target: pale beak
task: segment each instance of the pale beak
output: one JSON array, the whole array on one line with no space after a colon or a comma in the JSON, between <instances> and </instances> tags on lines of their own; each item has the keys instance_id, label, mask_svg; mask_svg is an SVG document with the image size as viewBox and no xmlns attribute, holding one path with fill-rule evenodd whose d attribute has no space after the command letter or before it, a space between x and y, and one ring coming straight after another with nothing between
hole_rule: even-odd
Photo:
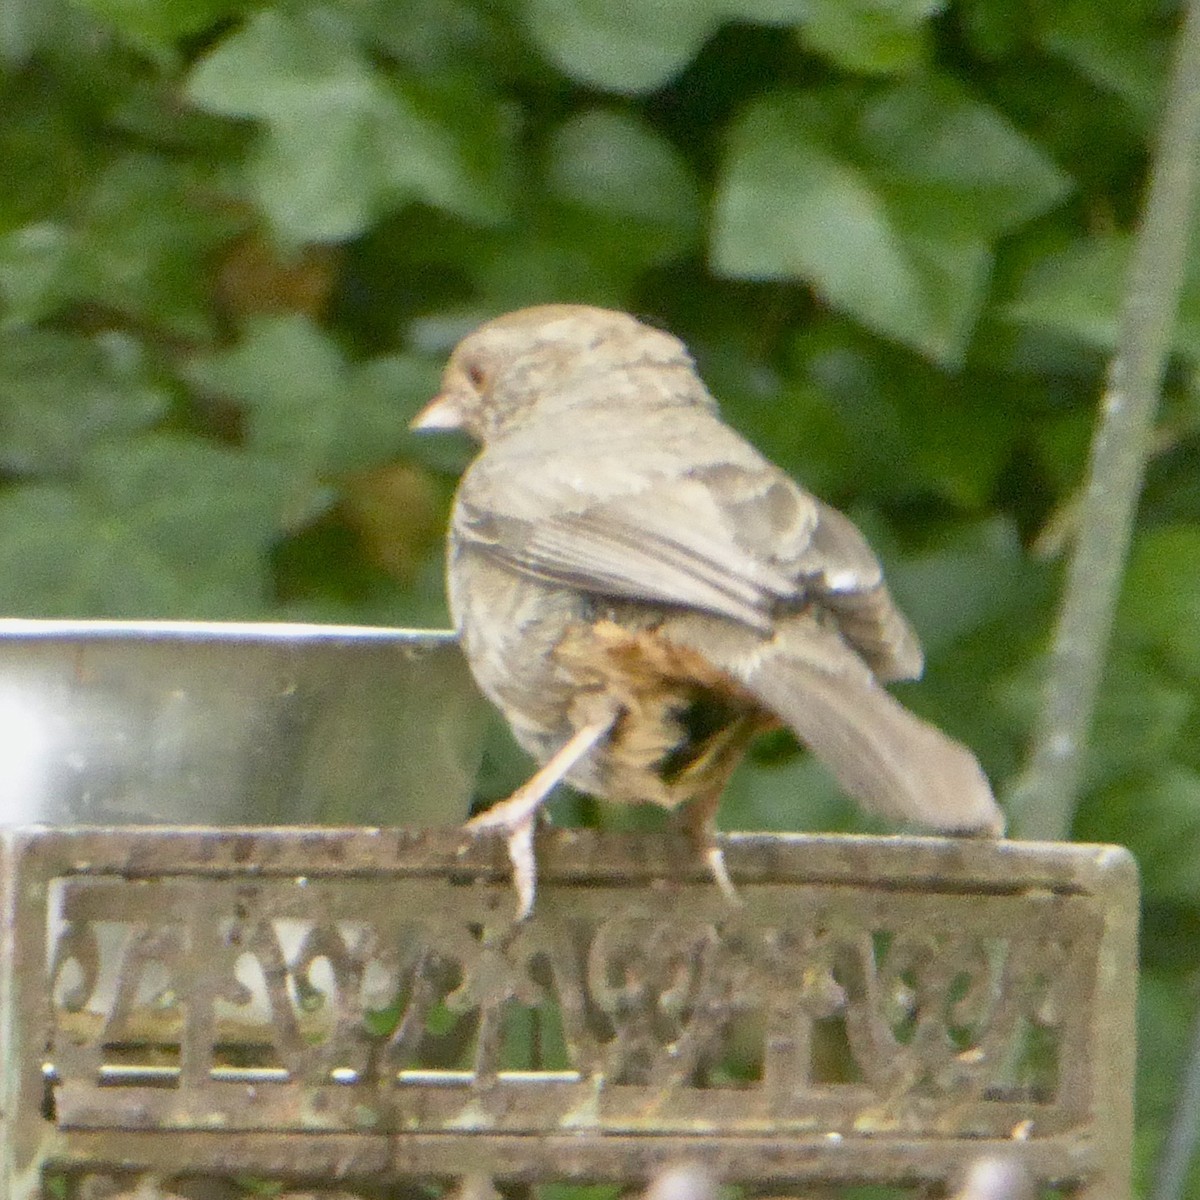
<instances>
[{"instance_id":1,"label":"pale beak","mask_svg":"<svg viewBox=\"0 0 1200 1200\"><path fill-rule=\"evenodd\" d=\"M463 428L463 411L458 397L453 391L444 391L436 396L410 421L409 428L413 430L454 430Z\"/></svg>"}]
</instances>

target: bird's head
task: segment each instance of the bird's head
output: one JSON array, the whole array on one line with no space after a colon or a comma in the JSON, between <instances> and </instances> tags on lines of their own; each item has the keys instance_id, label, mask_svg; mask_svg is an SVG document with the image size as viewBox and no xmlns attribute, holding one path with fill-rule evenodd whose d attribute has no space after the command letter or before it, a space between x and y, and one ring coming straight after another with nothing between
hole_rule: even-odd
<instances>
[{"instance_id":1,"label":"bird's head","mask_svg":"<svg viewBox=\"0 0 1200 1200\"><path fill-rule=\"evenodd\" d=\"M410 423L412 429L461 429L482 443L511 428L536 407L567 407L576 401L587 404L594 396L594 389L581 384L601 374L633 366L664 366L692 368L692 361L681 341L622 312L583 305L553 304L517 310L484 323L461 340L453 350L443 374L441 390Z\"/></svg>"}]
</instances>

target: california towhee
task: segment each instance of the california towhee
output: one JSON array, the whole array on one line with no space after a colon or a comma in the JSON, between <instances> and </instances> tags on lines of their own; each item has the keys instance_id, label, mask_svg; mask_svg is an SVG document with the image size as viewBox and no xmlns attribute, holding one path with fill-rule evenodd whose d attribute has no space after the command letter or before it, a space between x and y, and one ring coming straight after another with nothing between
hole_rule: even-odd
<instances>
[{"instance_id":1,"label":"california towhee","mask_svg":"<svg viewBox=\"0 0 1200 1200\"><path fill-rule=\"evenodd\" d=\"M713 836L715 812L728 778L755 733L784 723L824 762L845 789L873 811L946 831L1000 835L1005 823L977 761L969 751L902 707L879 684L919 676L923 659L916 636L889 596L879 563L852 521L803 490L723 423L682 342L623 313L578 305L547 305L518 311L485 323L457 344L444 373L442 391L413 421L414 429L462 428L483 446L459 484L449 533L448 587L451 612L473 675L542 768L521 789L469 823L468 828L506 833L523 916L532 906L536 884L531 834L539 807L562 779L599 798L685 808L685 824L703 843L716 881L733 894Z\"/></svg>"}]
</instances>

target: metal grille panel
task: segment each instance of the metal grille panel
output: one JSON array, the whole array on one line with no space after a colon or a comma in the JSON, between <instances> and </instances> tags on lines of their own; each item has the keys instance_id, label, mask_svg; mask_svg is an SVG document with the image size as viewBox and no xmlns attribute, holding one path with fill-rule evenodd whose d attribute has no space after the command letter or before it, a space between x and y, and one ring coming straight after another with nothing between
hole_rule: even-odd
<instances>
[{"instance_id":1,"label":"metal grille panel","mask_svg":"<svg viewBox=\"0 0 1200 1200\"><path fill-rule=\"evenodd\" d=\"M447 830L13 830L5 837L4 1163L13 1197L236 1196L248 1177L287 1195L398 1196L406 1182L603 1180L636 1183L672 1161L703 1162L720 1180L800 1187L886 1181L909 1192L946 1182L973 1154L1016 1151L1044 1185L1091 1197L1127 1195L1137 882L1129 855L1113 848L897 838L730 836L725 851L744 904L733 908L709 882L682 841L553 831L540 839L541 886L534 918L515 926L503 850Z\"/></svg>"}]
</instances>

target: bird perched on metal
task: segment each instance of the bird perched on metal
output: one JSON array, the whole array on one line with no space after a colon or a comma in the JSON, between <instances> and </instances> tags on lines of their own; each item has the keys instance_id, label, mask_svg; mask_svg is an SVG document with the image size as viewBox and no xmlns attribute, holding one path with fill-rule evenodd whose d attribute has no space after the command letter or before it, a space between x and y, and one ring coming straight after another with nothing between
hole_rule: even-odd
<instances>
[{"instance_id":1,"label":"bird perched on metal","mask_svg":"<svg viewBox=\"0 0 1200 1200\"><path fill-rule=\"evenodd\" d=\"M786 724L863 806L886 817L959 833L1000 835L1004 821L974 754L898 704L881 684L919 676L924 662L917 638L889 595L877 559L851 520L805 491L723 422L681 341L624 313L579 305L546 305L513 312L482 325L456 345L444 373L441 391L412 422L413 429L465 429L482 447L457 488L449 534L447 575L450 610L475 680L541 767L517 792L468 823L471 831L500 830L507 840L523 916L536 895L533 832L538 810L560 780L603 799L679 808L721 887L733 895L714 835L716 810L728 778L757 732Z\"/></svg>"}]
</instances>

